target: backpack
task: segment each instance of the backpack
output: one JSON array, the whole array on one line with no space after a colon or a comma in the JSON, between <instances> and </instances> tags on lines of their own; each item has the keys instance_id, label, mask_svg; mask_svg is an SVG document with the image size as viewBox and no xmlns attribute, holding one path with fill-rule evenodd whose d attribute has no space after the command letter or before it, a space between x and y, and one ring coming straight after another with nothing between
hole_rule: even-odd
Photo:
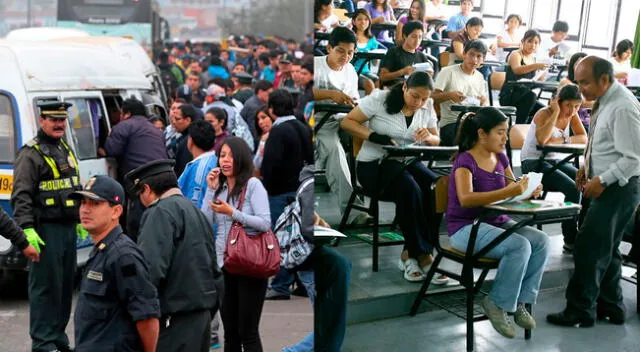
<instances>
[{"instance_id":1,"label":"backpack","mask_svg":"<svg viewBox=\"0 0 640 352\"><path fill-rule=\"evenodd\" d=\"M171 69L160 69L160 78L166 92L168 96L173 96L173 94L179 86L179 83L176 77L173 73Z\"/></svg>"},{"instance_id":2,"label":"backpack","mask_svg":"<svg viewBox=\"0 0 640 352\"><path fill-rule=\"evenodd\" d=\"M294 201L285 207L284 211L277 219L274 229L280 247L281 265L288 269L292 269L302 264L306 260L313 250L313 244L308 242L303 236L301 230L301 208L298 200L301 193L308 187L314 187L314 177L313 176L304 180L298 188Z\"/></svg>"}]
</instances>

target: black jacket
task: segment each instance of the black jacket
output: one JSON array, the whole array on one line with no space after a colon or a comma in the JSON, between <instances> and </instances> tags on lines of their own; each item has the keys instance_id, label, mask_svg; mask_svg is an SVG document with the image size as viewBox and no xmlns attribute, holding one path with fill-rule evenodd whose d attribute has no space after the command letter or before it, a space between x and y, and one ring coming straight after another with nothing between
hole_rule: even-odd
<instances>
[{"instance_id":1,"label":"black jacket","mask_svg":"<svg viewBox=\"0 0 640 352\"><path fill-rule=\"evenodd\" d=\"M0 235L11 241L12 245L16 247L21 250L24 250L28 245L25 235L21 228L16 225L16 224L4 210L0 208Z\"/></svg>"}]
</instances>

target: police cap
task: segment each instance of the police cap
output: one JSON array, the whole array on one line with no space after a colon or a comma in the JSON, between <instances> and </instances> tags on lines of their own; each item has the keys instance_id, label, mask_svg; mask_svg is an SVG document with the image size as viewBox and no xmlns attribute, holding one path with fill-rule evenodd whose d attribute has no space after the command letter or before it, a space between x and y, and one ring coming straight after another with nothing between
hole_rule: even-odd
<instances>
[{"instance_id":1,"label":"police cap","mask_svg":"<svg viewBox=\"0 0 640 352\"><path fill-rule=\"evenodd\" d=\"M38 103L37 105L40 109L40 114L42 117L63 118L68 118L68 113L67 109L73 105L67 102L63 102L55 100L56 101L43 101Z\"/></svg>"},{"instance_id":2,"label":"police cap","mask_svg":"<svg viewBox=\"0 0 640 352\"><path fill-rule=\"evenodd\" d=\"M106 201L115 205L124 205L125 196L124 189L117 181L110 177L102 175L96 175L98 176L91 177L82 190L74 192L68 197L74 199L80 199L84 197L100 201Z\"/></svg>"},{"instance_id":3,"label":"police cap","mask_svg":"<svg viewBox=\"0 0 640 352\"><path fill-rule=\"evenodd\" d=\"M254 77L249 74L245 72L238 72L240 73L235 73L233 76L237 78L239 84L247 85L251 85L253 81Z\"/></svg>"},{"instance_id":4,"label":"police cap","mask_svg":"<svg viewBox=\"0 0 640 352\"><path fill-rule=\"evenodd\" d=\"M125 177L132 185L134 189L138 187L141 181L151 176L164 173L174 173L174 169L175 161L171 159L161 159L159 160L155 160L142 165L126 174Z\"/></svg>"}]
</instances>

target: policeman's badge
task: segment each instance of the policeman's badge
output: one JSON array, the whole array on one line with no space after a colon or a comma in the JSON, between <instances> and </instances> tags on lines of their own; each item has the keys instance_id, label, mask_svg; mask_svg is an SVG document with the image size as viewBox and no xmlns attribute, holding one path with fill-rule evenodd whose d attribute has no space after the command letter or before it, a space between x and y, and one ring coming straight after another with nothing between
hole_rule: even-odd
<instances>
[{"instance_id":1,"label":"policeman's badge","mask_svg":"<svg viewBox=\"0 0 640 352\"><path fill-rule=\"evenodd\" d=\"M97 178L93 177L92 178L91 177L85 186L85 190L90 190L95 182Z\"/></svg>"},{"instance_id":2,"label":"policeman's badge","mask_svg":"<svg viewBox=\"0 0 640 352\"><path fill-rule=\"evenodd\" d=\"M74 159L70 154L67 159L68 163L70 167L75 169L76 168L76 164Z\"/></svg>"}]
</instances>

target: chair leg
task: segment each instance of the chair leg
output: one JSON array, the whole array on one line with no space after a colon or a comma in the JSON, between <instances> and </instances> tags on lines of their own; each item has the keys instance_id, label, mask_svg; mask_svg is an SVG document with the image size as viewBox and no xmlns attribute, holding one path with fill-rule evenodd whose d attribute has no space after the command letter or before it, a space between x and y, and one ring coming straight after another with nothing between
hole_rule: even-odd
<instances>
[{"instance_id":1,"label":"chair leg","mask_svg":"<svg viewBox=\"0 0 640 352\"><path fill-rule=\"evenodd\" d=\"M410 316L414 316L416 315L422 301L425 296L431 281L435 274L435 270L438 266L442 258L442 255L438 253L435 260L432 264L425 281L422 285L420 290L415 299L410 312Z\"/></svg>"},{"instance_id":2,"label":"chair leg","mask_svg":"<svg viewBox=\"0 0 640 352\"><path fill-rule=\"evenodd\" d=\"M542 226L544 225L541 224L537 224L536 226L538 230L542 231Z\"/></svg>"},{"instance_id":3,"label":"chair leg","mask_svg":"<svg viewBox=\"0 0 640 352\"><path fill-rule=\"evenodd\" d=\"M373 272L378 272L379 238L379 208L377 199L371 199L371 209L373 214L374 220L372 238L373 236L372 247L372 258L373 262L372 266Z\"/></svg>"},{"instance_id":4,"label":"chair leg","mask_svg":"<svg viewBox=\"0 0 640 352\"><path fill-rule=\"evenodd\" d=\"M339 232L344 232L351 211L357 195L356 192L352 192L348 202L347 206L343 215L339 226L338 229Z\"/></svg>"},{"instance_id":5,"label":"chair leg","mask_svg":"<svg viewBox=\"0 0 640 352\"><path fill-rule=\"evenodd\" d=\"M485 279L490 269L484 269L481 274L478 280L476 281L474 289L474 294L477 294L480 290Z\"/></svg>"},{"instance_id":6,"label":"chair leg","mask_svg":"<svg viewBox=\"0 0 640 352\"><path fill-rule=\"evenodd\" d=\"M531 329L525 329L525 340L529 340L531 337ZM525 304L525 307L529 314L532 314L532 305L530 304Z\"/></svg>"},{"instance_id":7,"label":"chair leg","mask_svg":"<svg viewBox=\"0 0 640 352\"><path fill-rule=\"evenodd\" d=\"M466 322L467 326L466 337L466 350L470 352L474 350L474 300L475 294L474 296L473 282L472 286L466 288L466 293L467 297L466 302L466 306L467 310L466 315Z\"/></svg>"}]
</instances>

